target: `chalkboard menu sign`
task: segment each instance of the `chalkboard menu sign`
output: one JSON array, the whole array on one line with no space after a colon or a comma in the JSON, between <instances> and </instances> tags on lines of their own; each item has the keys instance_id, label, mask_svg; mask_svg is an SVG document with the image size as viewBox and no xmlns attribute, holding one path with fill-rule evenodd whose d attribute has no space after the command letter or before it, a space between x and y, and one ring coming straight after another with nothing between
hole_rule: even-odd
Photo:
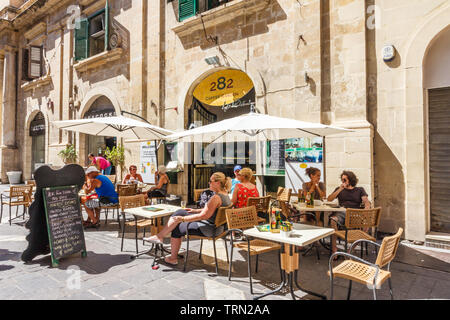
<instances>
[{"instance_id":1,"label":"chalkboard menu sign","mask_svg":"<svg viewBox=\"0 0 450 320\"><path fill-rule=\"evenodd\" d=\"M81 251L83 257L87 256L83 229L82 224L82 217L78 195L78 186L63 186L43 189L43 194L45 210L52 261L52 266L57 267L59 264L59 259L65 256L68 256Z\"/></svg>"}]
</instances>

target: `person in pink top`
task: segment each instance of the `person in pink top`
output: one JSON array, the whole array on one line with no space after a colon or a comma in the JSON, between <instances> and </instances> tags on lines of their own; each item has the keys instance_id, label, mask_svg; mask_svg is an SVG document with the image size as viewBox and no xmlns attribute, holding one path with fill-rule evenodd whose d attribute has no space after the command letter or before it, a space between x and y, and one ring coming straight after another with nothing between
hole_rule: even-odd
<instances>
[{"instance_id":1,"label":"person in pink top","mask_svg":"<svg viewBox=\"0 0 450 320\"><path fill-rule=\"evenodd\" d=\"M89 153L89 160L91 161L91 165L95 166L97 169L101 171L103 175L110 175L112 167L110 162L106 159L100 156L95 157L95 155L91 153L90 155Z\"/></svg>"}]
</instances>

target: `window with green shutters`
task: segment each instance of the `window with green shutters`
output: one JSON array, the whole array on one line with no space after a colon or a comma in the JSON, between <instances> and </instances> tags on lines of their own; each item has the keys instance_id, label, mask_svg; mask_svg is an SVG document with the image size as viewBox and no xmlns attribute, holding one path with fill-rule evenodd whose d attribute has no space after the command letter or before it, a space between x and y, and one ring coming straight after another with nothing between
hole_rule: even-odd
<instances>
[{"instance_id":1,"label":"window with green shutters","mask_svg":"<svg viewBox=\"0 0 450 320\"><path fill-rule=\"evenodd\" d=\"M180 22L186 19L196 15L198 6L198 0L179 0L179 20Z\"/></svg>"},{"instance_id":2,"label":"window with green shutters","mask_svg":"<svg viewBox=\"0 0 450 320\"><path fill-rule=\"evenodd\" d=\"M88 19L81 19L80 22L80 27L76 29L75 30L75 61L79 61L85 59L89 56L89 23Z\"/></svg>"}]
</instances>

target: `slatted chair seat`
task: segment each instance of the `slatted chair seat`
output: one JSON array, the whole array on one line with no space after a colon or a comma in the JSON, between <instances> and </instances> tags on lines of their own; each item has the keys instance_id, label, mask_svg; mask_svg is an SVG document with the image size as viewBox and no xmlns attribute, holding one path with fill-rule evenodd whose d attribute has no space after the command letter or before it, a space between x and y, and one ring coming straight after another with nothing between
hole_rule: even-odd
<instances>
[{"instance_id":1,"label":"slatted chair seat","mask_svg":"<svg viewBox=\"0 0 450 320\"><path fill-rule=\"evenodd\" d=\"M368 284L373 284L374 278L376 272L376 268L370 266L356 261L350 260L346 260L333 269L333 276L357 282L365 285ZM376 282L376 286L379 287L383 283L389 278L391 277L391 272L384 270L380 270L377 277ZM328 276L330 276L330 272L328 270Z\"/></svg>"},{"instance_id":2,"label":"slatted chair seat","mask_svg":"<svg viewBox=\"0 0 450 320\"><path fill-rule=\"evenodd\" d=\"M363 239L372 241L376 241L375 237L372 236L365 232L361 230L348 230L347 233L347 239L348 243L352 243L358 240ZM345 240L345 235L346 231L345 230L335 231L335 235L339 238L343 240Z\"/></svg>"},{"instance_id":3,"label":"slatted chair seat","mask_svg":"<svg viewBox=\"0 0 450 320\"><path fill-rule=\"evenodd\" d=\"M276 243L264 240L255 239L250 241L250 255L257 255L261 254L275 250L280 250L282 246ZM239 242L241 243L237 243L233 244L234 247L246 251L248 251L248 246L247 242Z\"/></svg>"},{"instance_id":4,"label":"slatted chair seat","mask_svg":"<svg viewBox=\"0 0 450 320\"><path fill-rule=\"evenodd\" d=\"M349 251L349 253L339 252L334 253L330 258L328 275L330 278L330 300L333 299L334 284L333 279L337 277L349 280L349 284L347 300L350 299L353 281L363 284L372 289L374 300L377 298L376 290L380 288L383 283L387 280L389 285L391 299L394 299L393 295L391 279L390 264L394 260L399 244L403 229L399 228L398 232L395 235L386 237L382 241L381 245L370 240L361 239L354 242ZM353 249L360 243L371 243L380 248L375 263L370 262L351 254ZM348 259L336 266L332 266L335 256L343 256ZM385 270L381 269L387 267Z\"/></svg>"}]
</instances>

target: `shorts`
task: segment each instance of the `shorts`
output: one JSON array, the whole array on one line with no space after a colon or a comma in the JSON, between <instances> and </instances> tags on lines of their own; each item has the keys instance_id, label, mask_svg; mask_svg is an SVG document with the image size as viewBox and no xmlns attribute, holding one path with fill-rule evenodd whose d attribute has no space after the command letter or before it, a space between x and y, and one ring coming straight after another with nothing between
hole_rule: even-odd
<instances>
[{"instance_id":1,"label":"shorts","mask_svg":"<svg viewBox=\"0 0 450 320\"><path fill-rule=\"evenodd\" d=\"M86 201L85 204L86 207L92 209L99 208L100 206L100 202L98 198L96 199L91 199Z\"/></svg>"},{"instance_id":2,"label":"shorts","mask_svg":"<svg viewBox=\"0 0 450 320\"><path fill-rule=\"evenodd\" d=\"M344 212L332 212L334 213L330 214L329 218L334 217L336 217L339 224L338 227L338 229L343 229L343 228L345 225L345 219L346 213Z\"/></svg>"}]
</instances>

